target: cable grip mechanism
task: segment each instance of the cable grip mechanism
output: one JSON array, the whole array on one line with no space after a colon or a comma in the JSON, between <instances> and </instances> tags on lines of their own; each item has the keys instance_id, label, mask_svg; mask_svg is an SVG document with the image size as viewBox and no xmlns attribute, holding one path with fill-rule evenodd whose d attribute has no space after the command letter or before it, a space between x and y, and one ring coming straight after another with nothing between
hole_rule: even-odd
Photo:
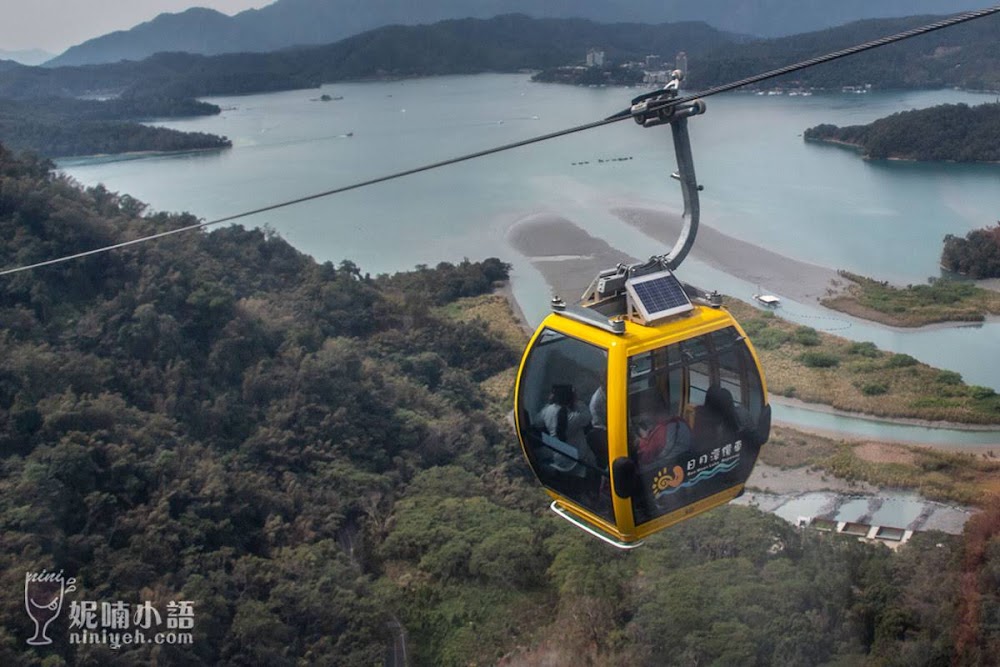
<instances>
[{"instance_id":1,"label":"cable grip mechanism","mask_svg":"<svg viewBox=\"0 0 1000 667\"><path fill-rule=\"evenodd\" d=\"M678 169L671 176L681 184L684 207L682 215L683 226L679 237L672 249L665 255L653 258L670 270L675 270L684 260L693 246L697 233L700 216L700 203L698 194L703 188L697 184L687 124L687 118L705 113L707 104L699 99L671 104L678 95L683 72L674 69L671 80L663 89L633 99L630 111L636 123L648 128L666 124L671 126Z\"/></svg>"},{"instance_id":2,"label":"cable grip mechanism","mask_svg":"<svg viewBox=\"0 0 1000 667\"><path fill-rule=\"evenodd\" d=\"M700 99L671 103L677 96L683 75L680 70L674 70L671 81L663 88L633 99L630 111L636 123L646 128L670 124L678 169L670 176L680 182L683 199L682 228L678 239L668 254L651 257L647 262L632 265L620 264L615 268L602 271L592 282L581 299L581 306L595 309L607 316L619 316L625 300L626 281L665 269L676 270L687 256L694 244L700 219L699 191L703 189L697 183L686 119L705 113L707 105ZM705 293L685 284L691 298L716 307L720 304L717 295Z\"/></svg>"}]
</instances>

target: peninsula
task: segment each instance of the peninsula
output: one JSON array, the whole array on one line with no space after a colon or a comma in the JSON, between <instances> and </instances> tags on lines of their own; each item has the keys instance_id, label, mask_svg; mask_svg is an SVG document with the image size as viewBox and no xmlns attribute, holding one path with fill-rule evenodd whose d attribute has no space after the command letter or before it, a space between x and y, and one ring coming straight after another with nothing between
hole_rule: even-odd
<instances>
[{"instance_id":1,"label":"peninsula","mask_svg":"<svg viewBox=\"0 0 1000 667\"><path fill-rule=\"evenodd\" d=\"M846 146L859 150L866 159L892 159L918 161L1000 162L1000 102L973 106L962 104L946 104L924 109L896 113L865 125L841 127L825 124L807 129L803 136L805 140Z\"/></svg>"}]
</instances>

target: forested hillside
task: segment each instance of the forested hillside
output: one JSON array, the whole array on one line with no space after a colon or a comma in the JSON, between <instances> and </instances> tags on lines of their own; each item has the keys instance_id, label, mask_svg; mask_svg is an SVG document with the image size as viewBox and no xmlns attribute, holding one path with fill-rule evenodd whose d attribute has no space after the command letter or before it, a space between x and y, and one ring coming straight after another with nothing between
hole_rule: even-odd
<instances>
[{"instance_id":1,"label":"forested hillside","mask_svg":"<svg viewBox=\"0 0 1000 667\"><path fill-rule=\"evenodd\" d=\"M674 53L681 49L697 55L733 38L703 24L668 24L656 26L633 24L604 25L582 20L534 20L524 16L505 16L487 21L461 20L420 27L388 27L327 46L295 49L270 54L246 53L210 57L180 53L162 53L141 62L122 62L100 66L50 68L13 66L0 72L0 141L16 149L29 149L49 157L142 151L189 150L229 146L225 138L142 126L136 120L218 113L218 108L194 101L197 96L241 94L313 87L325 82L368 78L463 74L493 71L509 72L560 65L582 59L589 47L601 43L612 58L638 58L650 53ZM69 96L96 95L113 98L105 102L74 100Z\"/></svg>"},{"instance_id":2,"label":"forested hillside","mask_svg":"<svg viewBox=\"0 0 1000 667\"><path fill-rule=\"evenodd\" d=\"M996 36L1000 30L1000 16L992 16L942 30L776 79L776 84L838 89L842 86L870 85L883 89L926 89L953 87L976 90L1000 90L1000 52L995 47ZM774 39L752 41L732 48L723 47L691 63L689 83L694 89L718 85L935 22L941 17L912 16L907 18L858 21L834 28Z\"/></svg>"},{"instance_id":3,"label":"forested hillside","mask_svg":"<svg viewBox=\"0 0 1000 667\"><path fill-rule=\"evenodd\" d=\"M17 66L0 72L0 97L18 99L99 92L150 91L175 97L234 94L314 86L327 82L389 76L416 76L548 68L580 62L588 48L599 46L612 61L640 58L653 52L668 60L681 49L689 54L691 85L697 87L726 82L927 23L932 17L861 21L836 28L779 39L746 42L701 23L641 24L601 24L579 19L534 19L521 15L506 15L487 20L468 19L445 21L431 25L383 27L327 46L291 49L276 53L234 54L210 57L168 52L140 62L125 62L87 67L34 68ZM1000 19L994 16L794 75L804 85L837 87L867 82L882 88L929 88L949 85L979 89L1000 88L1000 60L993 46Z\"/></svg>"},{"instance_id":4,"label":"forested hillside","mask_svg":"<svg viewBox=\"0 0 1000 667\"><path fill-rule=\"evenodd\" d=\"M844 0L834 3L823 0L702 0L696 3L677 0L425 0L419 3L402 0L280 0L259 9L248 10L231 17L209 9L193 8L177 14L162 14L133 28L94 38L71 48L49 63L58 66L116 62L123 59L140 60L156 52L177 51L206 54L273 50L308 44L324 44L387 25L415 25L468 17L484 19L503 14L522 13L538 18L581 18L610 23L626 21L652 23L671 21L703 21L721 30L770 37L820 29L858 19L923 14L945 14L983 6L973 0Z\"/></svg>"},{"instance_id":5,"label":"forested hillside","mask_svg":"<svg viewBox=\"0 0 1000 667\"><path fill-rule=\"evenodd\" d=\"M315 86L327 82L382 77L505 72L551 67L583 61L588 49L598 44L611 59L636 59L655 52L671 59L680 50L697 55L731 42L734 37L701 23L638 24L634 23L602 24L580 19L533 19L523 15L506 15L487 20L460 19L419 26L389 26L323 46L290 49L275 53L243 53L208 57L181 53L162 53L141 62L125 62L89 67L34 68L20 67L0 75L0 97L22 98L104 91L156 92L161 95L190 96L233 94Z\"/></svg>"},{"instance_id":6,"label":"forested hillside","mask_svg":"<svg viewBox=\"0 0 1000 667\"><path fill-rule=\"evenodd\" d=\"M689 55L689 88L718 85L926 23L933 17L861 21L830 30L779 39L751 41L701 23L679 22L655 25L631 23L602 24L580 19L534 19L524 15L505 15L494 18L449 20L430 25L382 27L326 46L289 49L271 53L245 53L210 56L163 52L140 62L125 61L97 66L47 68L12 65L0 67L0 100L31 101L28 108L4 101L0 119L0 142L54 156L145 150L184 150L225 146L224 138L184 135L132 125L96 123L81 127L72 114L63 113L59 123L40 124L35 109L48 117L72 105L64 98L88 95L120 96L131 101L130 122L157 115L156 108L171 108L171 116L196 114L194 98L215 95L233 95L314 87L334 81L547 69L580 63L590 47L604 50L609 63L618 64L658 53L669 64L679 50ZM994 45L1000 18L992 17L801 73L777 84L834 88L871 83L875 88L937 88L947 86L976 89L1000 89L1000 57ZM641 69L612 77L612 81L635 83L642 79ZM588 83L605 82L603 73L573 79Z\"/></svg>"},{"instance_id":7,"label":"forested hillside","mask_svg":"<svg viewBox=\"0 0 1000 667\"><path fill-rule=\"evenodd\" d=\"M455 318L469 309L464 297L482 294L507 277L507 267L495 258L372 278L350 262L318 264L269 232L232 227L181 236L0 279L0 665L373 665L404 630L413 665L591 665L982 664L1000 645L996 628L999 513L973 518L965 541L938 534L922 535L895 555L883 548L796 528L750 508L724 508L671 530L636 553L618 553L551 516L517 449L506 415L518 347L479 321ZM143 214L143 204L99 187L82 190L36 159L20 159L0 148L0 267L19 265L194 222L191 215ZM67 599L163 606L176 599L194 602L194 640L191 646L68 644L68 610L50 626L53 646L27 646L33 626L24 609L25 571L63 570L79 584Z\"/></svg>"},{"instance_id":8,"label":"forested hillside","mask_svg":"<svg viewBox=\"0 0 1000 667\"><path fill-rule=\"evenodd\" d=\"M865 125L842 127L826 124L807 129L804 134L804 140L845 144L859 148L867 158L884 159L890 158L925 161L984 162L1000 162L1000 104L993 103L974 106L963 104L945 104L926 109L899 112Z\"/></svg>"},{"instance_id":9,"label":"forested hillside","mask_svg":"<svg viewBox=\"0 0 1000 667\"><path fill-rule=\"evenodd\" d=\"M217 106L189 99L150 96L139 98L130 96L104 101L56 97L52 98L20 100L0 100L0 139L11 149L33 151L44 157L63 157L102 154L113 154L142 151L182 151L226 148L232 145L226 138L203 133L189 133L141 124L139 120L219 114L220 110Z\"/></svg>"},{"instance_id":10,"label":"forested hillside","mask_svg":"<svg viewBox=\"0 0 1000 667\"><path fill-rule=\"evenodd\" d=\"M443 21L432 25L383 27L326 46L290 49L276 53L234 54L208 57L181 53L161 54L140 62L126 62L90 67L33 68L21 67L0 74L0 98L76 94L97 90L155 91L177 97L234 94L314 86L327 82L390 76L422 76L549 68L581 62L588 48L599 47L613 63L659 53L668 63L679 50L688 52L691 88L722 84L932 22L931 16L859 21L835 28L777 39L749 41L700 23L637 24L633 23L602 24L580 19L535 19L522 15L506 15L487 20L469 19ZM1000 56L994 46L1000 18L995 15L790 76L798 85L838 88L844 85L871 84L878 88L935 88L954 86L971 89L1000 89Z\"/></svg>"}]
</instances>

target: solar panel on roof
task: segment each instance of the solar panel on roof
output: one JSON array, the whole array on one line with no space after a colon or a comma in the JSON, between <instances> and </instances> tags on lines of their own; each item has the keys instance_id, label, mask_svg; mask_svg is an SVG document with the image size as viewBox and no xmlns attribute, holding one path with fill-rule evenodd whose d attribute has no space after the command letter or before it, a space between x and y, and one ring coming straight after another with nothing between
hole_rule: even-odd
<instances>
[{"instance_id":1,"label":"solar panel on roof","mask_svg":"<svg viewBox=\"0 0 1000 667\"><path fill-rule=\"evenodd\" d=\"M671 272L666 270L637 278L629 279L626 284L626 289L630 298L630 302L639 312L646 321L652 321L691 310L693 307L681 284Z\"/></svg>"}]
</instances>

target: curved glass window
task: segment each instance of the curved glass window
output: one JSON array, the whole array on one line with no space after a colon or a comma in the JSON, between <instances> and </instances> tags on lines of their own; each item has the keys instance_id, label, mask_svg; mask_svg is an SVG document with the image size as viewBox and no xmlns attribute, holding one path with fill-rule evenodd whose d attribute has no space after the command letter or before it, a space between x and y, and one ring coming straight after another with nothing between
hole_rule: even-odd
<instances>
[{"instance_id":1,"label":"curved glass window","mask_svg":"<svg viewBox=\"0 0 1000 667\"><path fill-rule=\"evenodd\" d=\"M749 445L763 408L762 386L755 362L745 342L733 326L719 331L631 357L629 361L628 432L630 457L636 462L640 481L639 492L632 498L635 524L641 524L744 482L757 455Z\"/></svg>"},{"instance_id":2,"label":"curved glass window","mask_svg":"<svg viewBox=\"0 0 1000 667\"><path fill-rule=\"evenodd\" d=\"M608 469L607 422L607 351L550 329L545 329L537 338L522 371L518 405L520 433L530 464L543 485L604 518L614 521Z\"/></svg>"}]
</instances>

